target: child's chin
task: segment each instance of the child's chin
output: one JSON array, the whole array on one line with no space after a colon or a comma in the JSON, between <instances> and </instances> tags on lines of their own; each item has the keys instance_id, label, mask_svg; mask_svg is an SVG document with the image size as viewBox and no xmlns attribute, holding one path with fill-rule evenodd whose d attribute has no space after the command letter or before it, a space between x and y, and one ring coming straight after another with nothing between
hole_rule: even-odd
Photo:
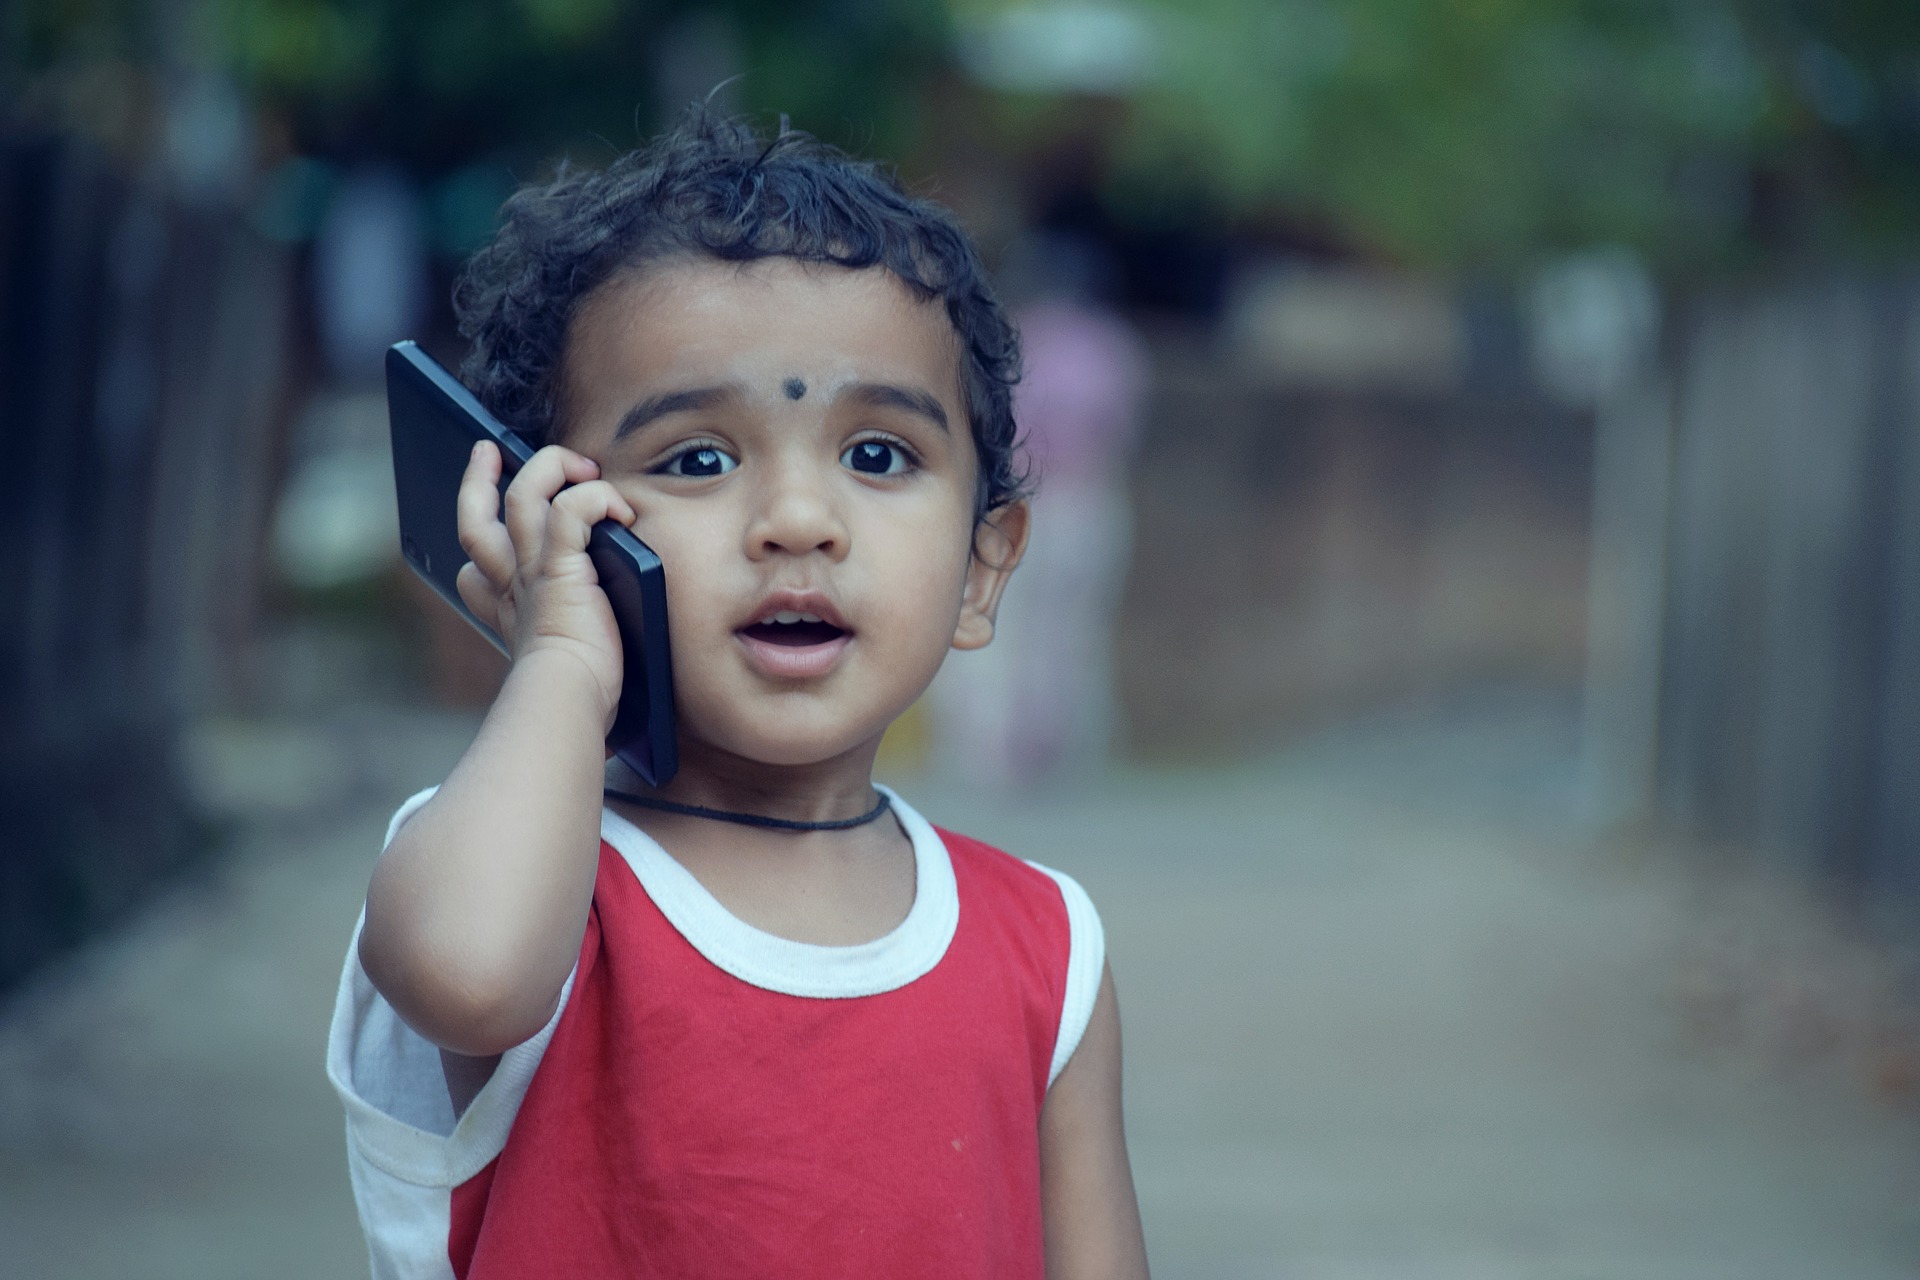
<instances>
[{"instance_id":1,"label":"child's chin","mask_svg":"<svg viewBox=\"0 0 1920 1280\"><path fill-rule=\"evenodd\" d=\"M797 706L791 702L734 709L725 727L705 737L730 755L772 768L801 768L818 765L846 756L877 737L884 728L885 719L868 713L868 708L840 712L824 706Z\"/></svg>"},{"instance_id":2,"label":"child's chin","mask_svg":"<svg viewBox=\"0 0 1920 1280\"><path fill-rule=\"evenodd\" d=\"M791 739L776 741L760 739L742 744L735 754L759 764L772 768L804 768L824 764L845 755L859 745L858 738L810 738L804 741Z\"/></svg>"}]
</instances>

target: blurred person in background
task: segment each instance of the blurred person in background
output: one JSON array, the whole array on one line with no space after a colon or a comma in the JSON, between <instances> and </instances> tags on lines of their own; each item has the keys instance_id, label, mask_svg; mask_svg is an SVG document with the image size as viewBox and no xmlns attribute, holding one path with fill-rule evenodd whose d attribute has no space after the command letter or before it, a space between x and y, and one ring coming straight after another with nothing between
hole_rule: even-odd
<instances>
[{"instance_id":1,"label":"blurred person in background","mask_svg":"<svg viewBox=\"0 0 1920 1280\"><path fill-rule=\"evenodd\" d=\"M1032 232L1012 246L1002 272L1003 285L1015 300L1025 368L1013 402L1035 477L1034 530L1021 569L1006 591L994 646L950 660L933 688L937 762L942 771L988 785L1027 783L1100 764L1109 753L1115 718L1111 651L1115 615L1130 558L1132 525L1127 472L1151 375L1147 348L1130 324L1107 303L1114 268L1101 244L1084 234Z\"/></svg>"}]
</instances>

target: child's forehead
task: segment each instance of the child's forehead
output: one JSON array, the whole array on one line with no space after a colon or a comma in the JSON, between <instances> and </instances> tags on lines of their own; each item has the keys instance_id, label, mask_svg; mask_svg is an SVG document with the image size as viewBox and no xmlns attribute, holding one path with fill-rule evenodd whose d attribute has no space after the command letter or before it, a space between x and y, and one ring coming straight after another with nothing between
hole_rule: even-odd
<instances>
[{"instance_id":1,"label":"child's forehead","mask_svg":"<svg viewBox=\"0 0 1920 1280\"><path fill-rule=\"evenodd\" d=\"M628 270L593 293L569 330L567 376L576 392L606 376L621 381L704 377L764 385L768 392L789 388L796 377L810 383L910 376L943 384L932 391L958 390L960 340L938 299L921 299L895 275L881 267L858 269L773 257L735 263L703 258L677 258Z\"/></svg>"}]
</instances>

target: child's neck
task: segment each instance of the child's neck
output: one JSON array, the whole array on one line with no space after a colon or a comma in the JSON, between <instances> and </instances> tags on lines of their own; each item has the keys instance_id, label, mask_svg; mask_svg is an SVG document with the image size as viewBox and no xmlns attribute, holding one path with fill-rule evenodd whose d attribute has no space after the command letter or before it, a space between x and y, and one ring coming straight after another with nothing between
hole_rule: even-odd
<instances>
[{"instance_id":1,"label":"child's neck","mask_svg":"<svg viewBox=\"0 0 1920 1280\"><path fill-rule=\"evenodd\" d=\"M870 777L879 742L863 743L837 757L799 765L777 765L746 758L683 736L678 772L664 788L649 788L616 761L609 765L609 786L628 791L646 793L680 804L728 813L803 823L837 822L870 812L877 797Z\"/></svg>"},{"instance_id":2,"label":"child's neck","mask_svg":"<svg viewBox=\"0 0 1920 1280\"><path fill-rule=\"evenodd\" d=\"M645 809L614 800L615 807L655 839L733 915L767 932L818 945L858 945L887 934L907 916L916 894L913 846L891 815L845 830L798 832L760 829L731 822ZM877 743L826 762L801 766L775 766L701 748L683 741L680 770L669 785L651 793L684 805L805 822L833 821L863 814L874 806L871 770ZM609 786L646 790L627 770L614 764L609 771Z\"/></svg>"}]
</instances>

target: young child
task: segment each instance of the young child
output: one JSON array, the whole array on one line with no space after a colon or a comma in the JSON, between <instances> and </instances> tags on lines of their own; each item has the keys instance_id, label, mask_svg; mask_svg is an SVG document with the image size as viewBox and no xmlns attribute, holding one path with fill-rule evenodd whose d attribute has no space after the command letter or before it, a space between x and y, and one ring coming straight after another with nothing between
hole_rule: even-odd
<instances>
[{"instance_id":1,"label":"young child","mask_svg":"<svg viewBox=\"0 0 1920 1280\"><path fill-rule=\"evenodd\" d=\"M1071 879L932 826L869 776L882 733L927 687L948 649L983 647L1028 534L1009 401L1018 341L954 220L867 165L794 133L765 143L744 126L694 114L675 132L597 174L569 174L511 200L498 238L472 262L456 300L474 352L463 372L483 403L543 447L498 498L498 453L477 448L461 489L462 597L510 642L513 666L477 737L445 782L395 815L345 971L329 1040L329 1073L347 1108L350 1170L377 1277L1129 1277L1147 1272L1121 1123L1120 1025L1097 914ZM670 785L652 793L603 752L622 676L617 629L583 547L598 519L627 523L665 564L681 764Z\"/></svg>"}]
</instances>

